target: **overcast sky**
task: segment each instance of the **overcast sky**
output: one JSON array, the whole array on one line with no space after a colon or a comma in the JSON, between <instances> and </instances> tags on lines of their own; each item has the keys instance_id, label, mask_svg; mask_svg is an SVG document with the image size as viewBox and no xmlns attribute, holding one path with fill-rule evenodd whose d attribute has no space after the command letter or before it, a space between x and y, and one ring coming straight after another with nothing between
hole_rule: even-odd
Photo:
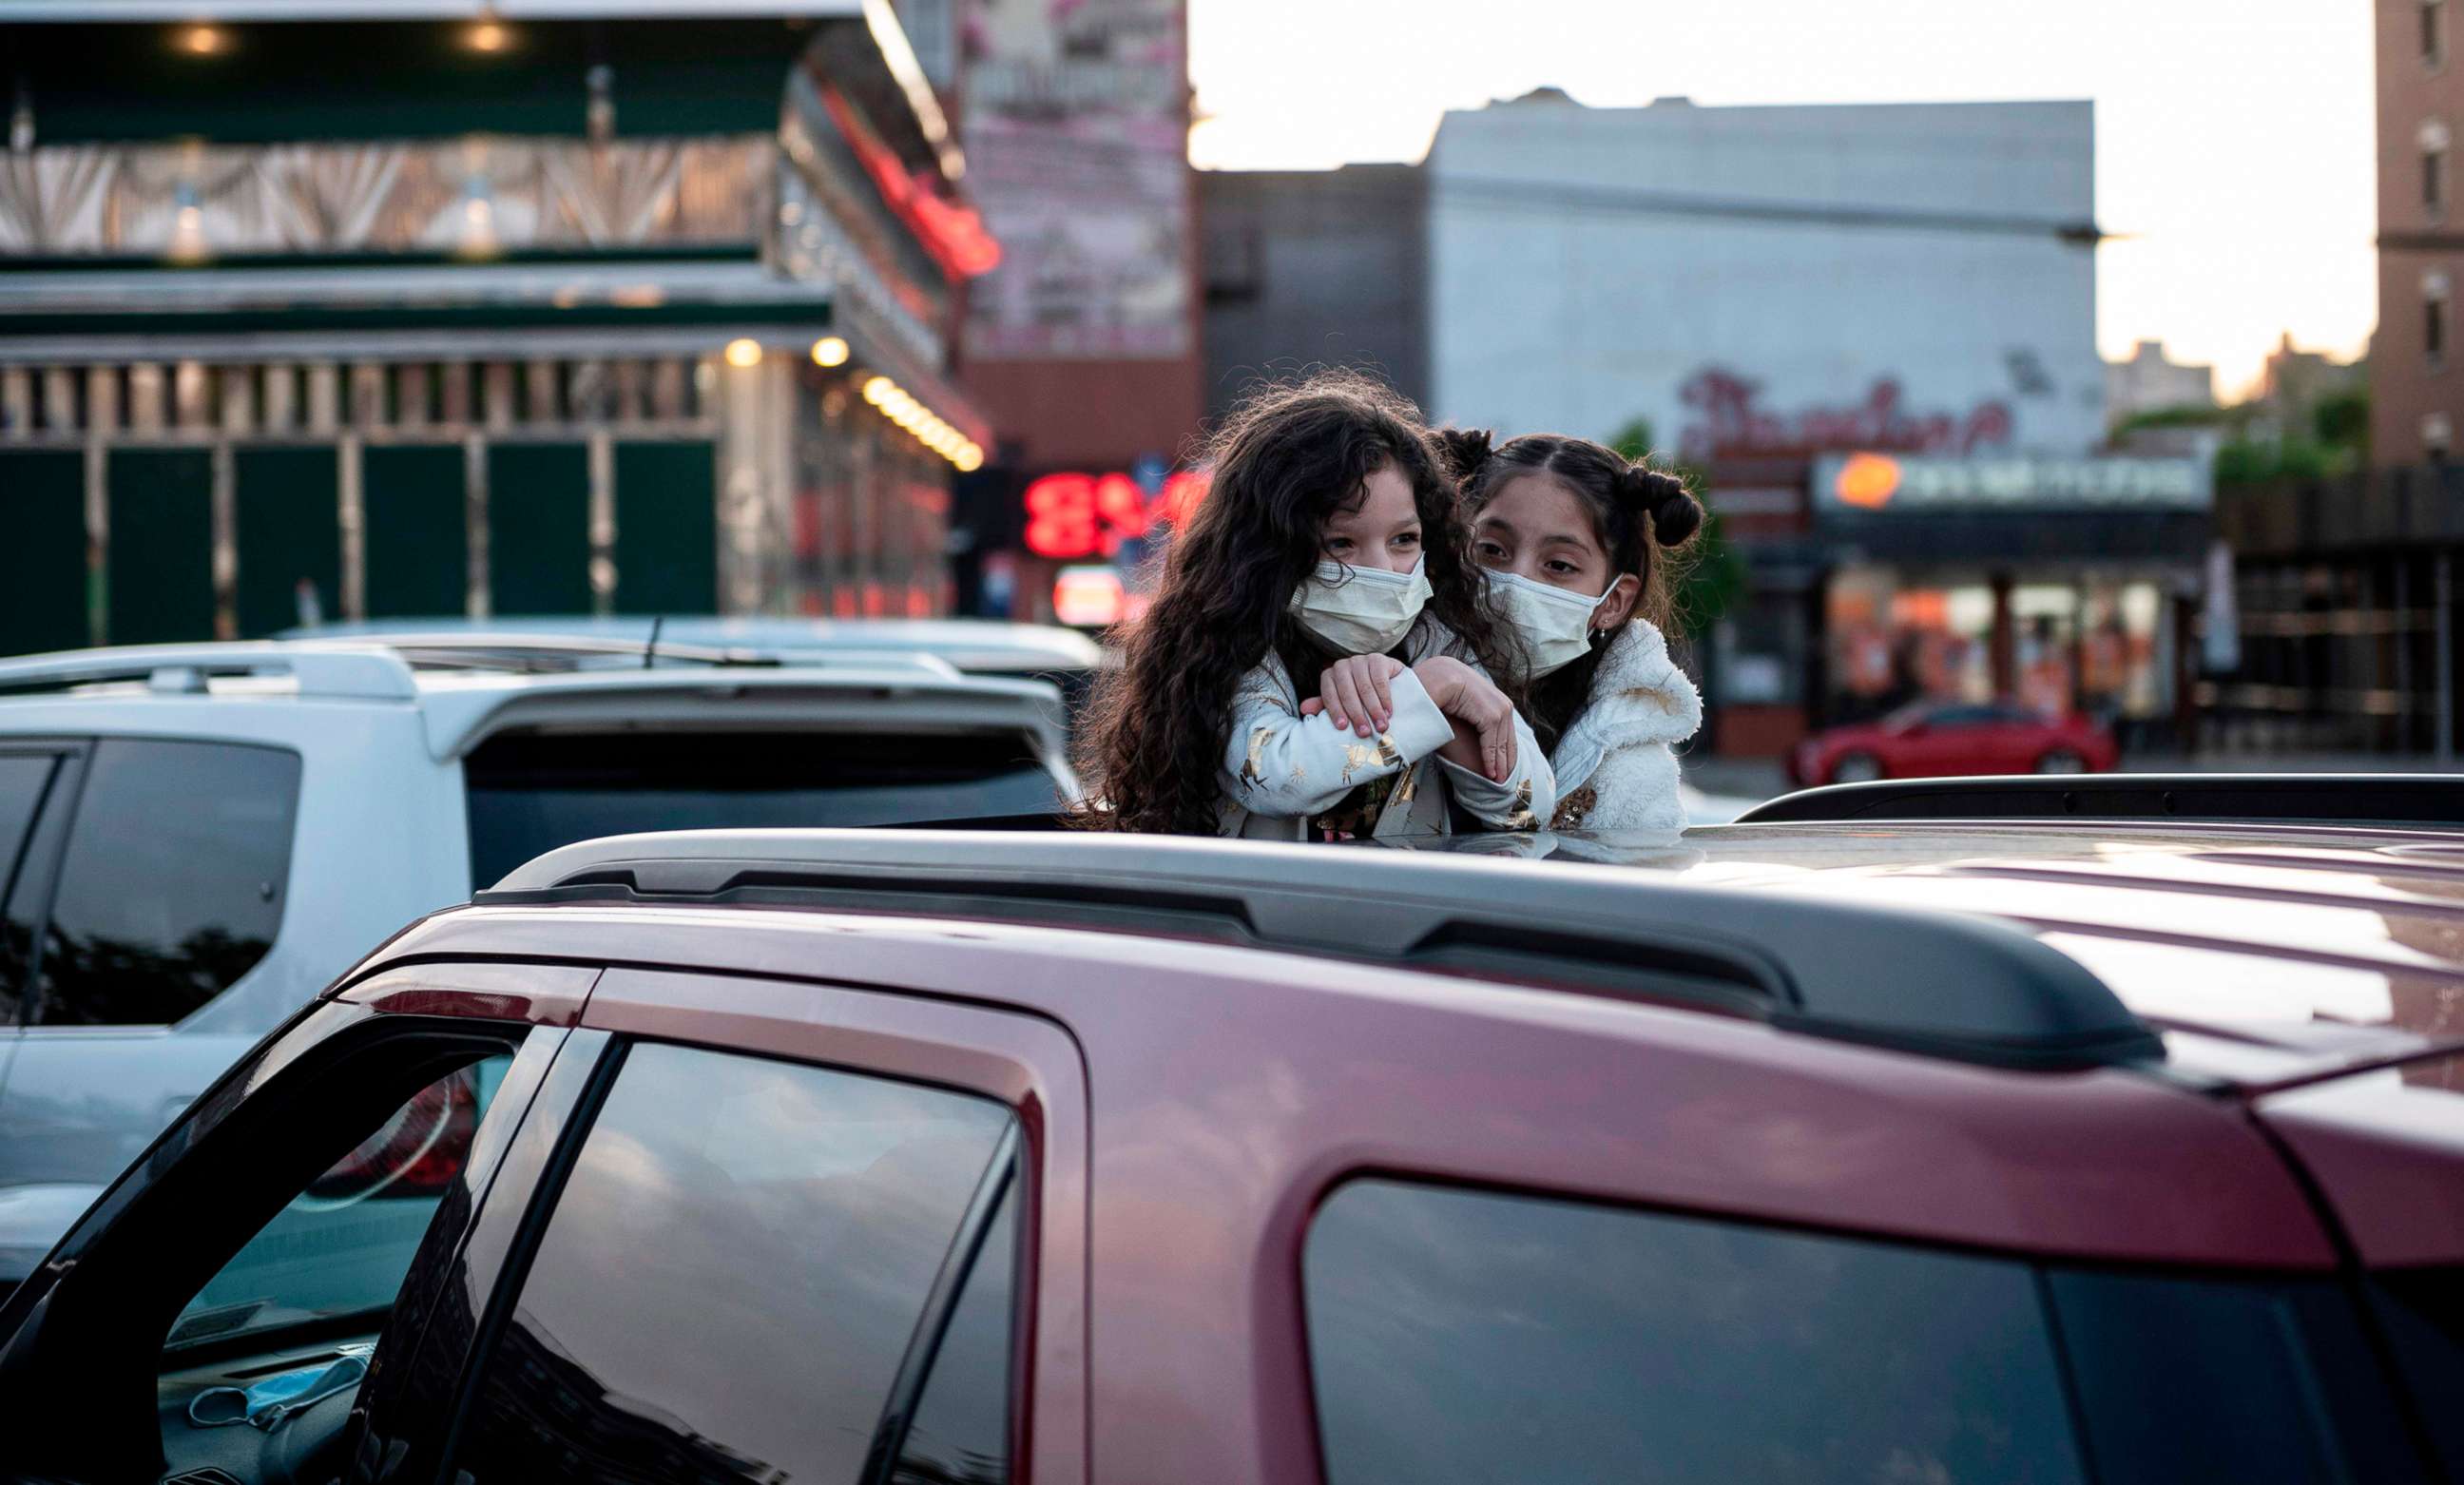
<instances>
[{"instance_id":1,"label":"overcast sky","mask_svg":"<svg viewBox=\"0 0 2464 1485\"><path fill-rule=\"evenodd\" d=\"M2305 347L2358 354L2376 321L2372 7L2365 0L2070 0L2024 7L2003 0L1189 0L1191 64L1200 116L1192 156L1204 168L1299 168L1421 157L1442 113L1553 84L1591 106L1628 106L1677 94L1702 104L2090 98L2097 105L2099 218L2107 231L2134 235L2100 249L2098 340L2106 356L2124 356L2138 338L2163 338L2176 359L2214 362L2221 394L2237 393L2286 329Z\"/></svg>"}]
</instances>

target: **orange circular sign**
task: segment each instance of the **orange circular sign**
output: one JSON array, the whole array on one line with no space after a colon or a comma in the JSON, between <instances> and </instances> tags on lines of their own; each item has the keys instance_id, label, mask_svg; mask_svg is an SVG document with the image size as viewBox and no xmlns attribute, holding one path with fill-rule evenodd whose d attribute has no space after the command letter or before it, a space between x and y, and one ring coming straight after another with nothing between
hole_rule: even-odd
<instances>
[{"instance_id":1,"label":"orange circular sign","mask_svg":"<svg viewBox=\"0 0 2464 1485\"><path fill-rule=\"evenodd\" d=\"M1840 503L1867 509L1881 509L1888 503L1900 486L1903 472L1897 459L1884 454L1862 453L1849 456L1840 467L1835 478L1835 493Z\"/></svg>"}]
</instances>

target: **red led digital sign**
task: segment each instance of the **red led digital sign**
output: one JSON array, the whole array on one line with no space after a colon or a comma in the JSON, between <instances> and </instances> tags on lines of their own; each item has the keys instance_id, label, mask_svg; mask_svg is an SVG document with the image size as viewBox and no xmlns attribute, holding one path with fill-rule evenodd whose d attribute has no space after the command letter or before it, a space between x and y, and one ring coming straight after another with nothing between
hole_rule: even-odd
<instances>
[{"instance_id":1,"label":"red led digital sign","mask_svg":"<svg viewBox=\"0 0 2464 1485\"><path fill-rule=\"evenodd\" d=\"M1167 477L1159 494L1152 498L1129 474L1055 473L1033 480L1024 491L1026 546L1040 556L1069 561L1114 556L1124 541L1144 537L1156 524L1177 524L1195 507L1206 488L1206 476L1197 471L1179 471Z\"/></svg>"}]
</instances>

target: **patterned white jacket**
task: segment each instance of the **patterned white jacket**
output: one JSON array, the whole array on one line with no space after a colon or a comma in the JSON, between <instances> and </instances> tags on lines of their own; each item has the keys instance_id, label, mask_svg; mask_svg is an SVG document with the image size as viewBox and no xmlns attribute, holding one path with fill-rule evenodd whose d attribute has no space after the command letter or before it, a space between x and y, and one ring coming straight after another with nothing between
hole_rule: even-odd
<instances>
[{"instance_id":1,"label":"patterned white jacket","mask_svg":"<svg viewBox=\"0 0 2464 1485\"><path fill-rule=\"evenodd\" d=\"M1551 760L1559 787L1553 827L1599 831L1673 831L1687 824L1677 791L1680 774L1672 746L1693 736L1702 722L1701 701L1694 686L1669 656L1664 637L1653 625L1638 618L1627 624L1612 641L1594 677L1589 700L1559 740Z\"/></svg>"},{"instance_id":2,"label":"patterned white jacket","mask_svg":"<svg viewBox=\"0 0 2464 1485\"><path fill-rule=\"evenodd\" d=\"M1365 740L1319 716L1300 716L1300 695L1278 658L1271 654L1243 678L1233 699L1232 721L1219 776L1222 798L1217 830L1221 835L1287 840L1309 839L1311 819L1335 807L1358 785L1397 774L1371 833L1383 837L1447 833L1450 827L1449 800L1490 829L1533 831L1556 809L1556 790L1549 763L1524 718L1515 717L1516 764L1503 785L1435 755L1453 737L1453 725L1408 669L1389 685L1396 713L1387 731ZM1439 654L1464 657L1449 630L1425 618L1407 639L1404 654L1415 661Z\"/></svg>"}]
</instances>

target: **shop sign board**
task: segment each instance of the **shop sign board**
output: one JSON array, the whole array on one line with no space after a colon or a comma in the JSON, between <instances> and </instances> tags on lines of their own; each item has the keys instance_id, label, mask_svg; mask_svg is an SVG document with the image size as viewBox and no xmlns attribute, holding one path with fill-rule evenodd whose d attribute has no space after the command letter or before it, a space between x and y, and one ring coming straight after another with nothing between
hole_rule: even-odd
<instances>
[{"instance_id":1,"label":"shop sign board","mask_svg":"<svg viewBox=\"0 0 2464 1485\"><path fill-rule=\"evenodd\" d=\"M964 344L976 362L1076 358L1177 359L1190 354L1194 342L1190 263L1191 211L1187 166L1188 97L1181 0L962 0L968 188L1004 255L968 296Z\"/></svg>"},{"instance_id":2,"label":"shop sign board","mask_svg":"<svg viewBox=\"0 0 2464 1485\"><path fill-rule=\"evenodd\" d=\"M1889 515L1918 512L2048 511L2204 512L2212 503L2212 471L2207 462L2198 458L1992 456L1960 458L1919 456L1867 451L1826 455L1814 463L1813 492L1815 510L1827 515Z\"/></svg>"}]
</instances>

